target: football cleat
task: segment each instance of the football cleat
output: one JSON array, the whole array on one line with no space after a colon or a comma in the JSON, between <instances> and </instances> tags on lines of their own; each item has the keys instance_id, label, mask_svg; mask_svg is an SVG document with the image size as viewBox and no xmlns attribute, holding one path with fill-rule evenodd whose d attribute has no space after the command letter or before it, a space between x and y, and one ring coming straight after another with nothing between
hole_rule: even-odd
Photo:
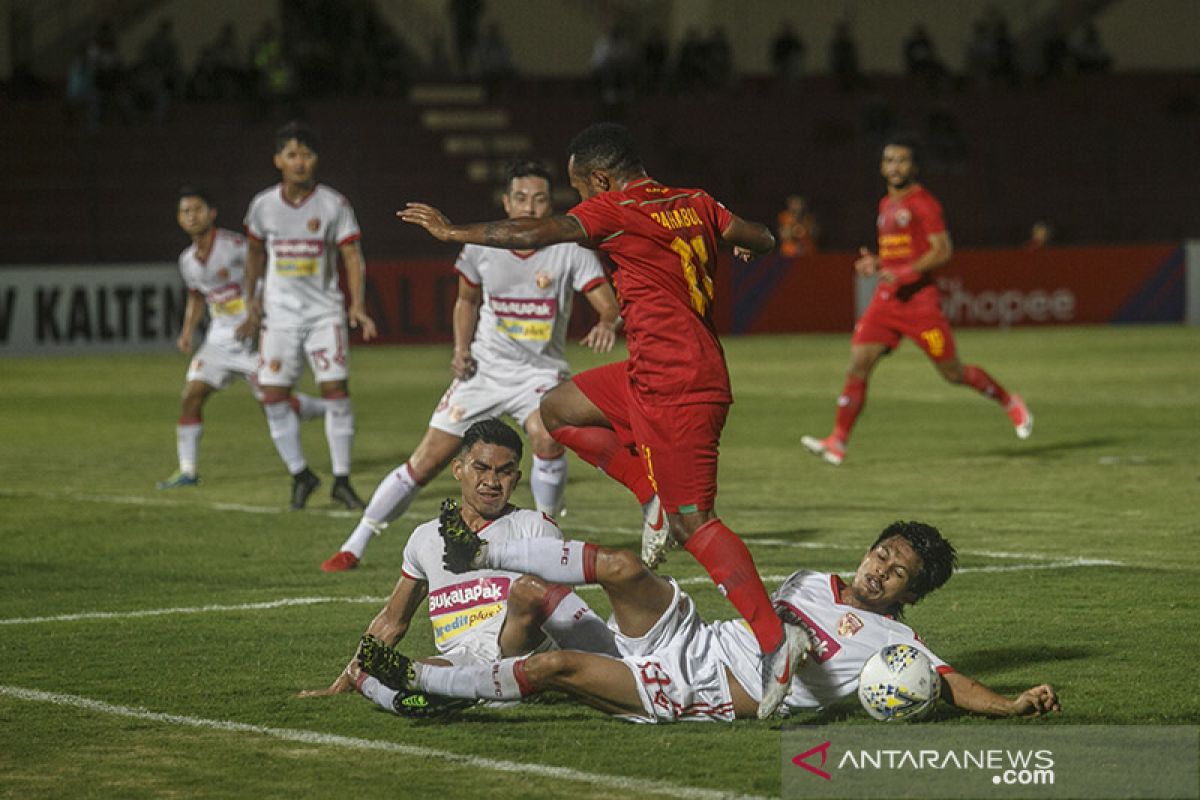
<instances>
[{"instance_id":1,"label":"football cleat","mask_svg":"<svg viewBox=\"0 0 1200 800\"><path fill-rule=\"evenodd\" d=\"M762 665L763 691L757 713L758 719L768 719L777 711L790 692L793 679L798 671L806 664L811 644L807 633L802 627L783 622L784 640L774 652L763 657Z\"/></svg>"},{"instance_id":2,"label":"football cleat","mask_svg":"<svg viewBox=\"0 0 1200 800\"><path fill-rule=\"evenodd\" d=\"M167 479L156 482L156 488L160 490L189 487L197 486L200 482L198 476L194 475L190 475L181 471L177 471Z\"/></svg>"},{"instance_id":3,"label":"football cleat","mask_svg":"<svg viewBox=\"0 0 1200 800\"><path fill-rule=\"evenodd\" d=\"M322 563L321 568L322 572L338 572L347 571L356 568L359 563L359 559L352 553L348 551L339 551Z\"/></svg>"},{"instance_id":4,"label":"football cleat","mask_svg":"<svg viewBox=\"0 0 1200 800\"><path fill-rule=\"evenodd\" d=\"M435 695L431 695L418 690L398 691L392 702L393 709L397 715L408 718L424 719L444 716L475 705L477 701L458 698L445 698Z\"/></svg>"},{"instance_id":5,"label":"football cleat","mask_svg":"<svg viewBox=\"0 0 1200 800\"><path fill-rule=\"evenodd\" d=\"M1019 438L1023 440L1029 438L1033 430L1034 418L1022 398L1013 392L1006 407L1007 413Z\"/></svg>"},{"instance_id":6,"label":"football cleat","mask_svg":"<svg viewBox=\"0 0 1200 800\"><path fill-rule=\"evenodd\" d=\"M373 635L366 633L361 637L357 658L358 665L361 671L375 678L389 688L401 692L412 690L415 681L416 673L411 660Z\"/></svg>"},{"instance_id":7,"label":"football cleat","mask_svg":"<svg viewBox=\"0 0 1200 800\"><path fill-rule=\"evenodd\" d=\"M656 494L643 508L644 525L642 532L641 561L649 568L653 570L666 561L666 554L673 544L669 521L658 496Z\"/></svg>"},{"instance_id":8,"label":"football cleat","mask_svg":"<svg viewBox=\"0 0 1200 800\"><path fill-rule=\"evenodd\" d=\"M364 509L366 505L363 500L359 497L350 484L348 477L335 477L335 482L331 492L331 500L342 503L348 510L359 510Z\"/></svg>"},{"instance_id":9,"label":"football cleat","mask_svg":"<svg viewBox=\"0 0 1200 800\"><path fill-rule=\"evenodd\" d=\"M290 509L295 510L301 510L305 507L310 496L320 484L320 480L311 470L306 467L301 472L294 475L290 501Z\"/></svg>"},{"instance_id":10,"label":"football cleat","mask_svg":"<svg viewBox=\"0 0 1200 800\"><path fill-rule=\"evenodd\" d=\"M477 569L481 563L485 544L477 534L469 528L463 519L457 503L452 499L447 499L442 503L439 518L439 532L444 542L444 553L443 562L446 569L453 573L458 574Z\"/></svg>"},{"instance_id":11,"label":"football cleat","mask_svg":"<svg viewBox=\"0 0 1200 800\"><path fill-rule=\"evenodd\" d=\"M801 445L811 453L820 457L827 462L835 466L841 465L845 457L845 442L835 439L832 435L823 440L810 436L801 436Z\"/></svg>"}]
</instances>

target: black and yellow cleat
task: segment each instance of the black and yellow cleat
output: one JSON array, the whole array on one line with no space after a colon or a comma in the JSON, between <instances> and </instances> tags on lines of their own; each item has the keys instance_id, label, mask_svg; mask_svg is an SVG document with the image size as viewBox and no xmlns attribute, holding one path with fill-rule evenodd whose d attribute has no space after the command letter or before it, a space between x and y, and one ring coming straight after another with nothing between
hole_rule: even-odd
<instances>
[{"instance_id":1,"label":"black and yellow cleat","mask_svg":"<svg viewBox=\"0 0 1200 800\"><path fill-rule=\"evenodd\" d=\"M400 692L406 692L412 689L415 678L415 671L411 660L394 648L387 645L383 641L368 633L363 635L360 642L357 660L362 671L377 679L387 687Z\"/></svg>"},{"instance_id":2,"label":"black and yellow cleat","mask_svg":"<svg viewBox=\"0 0 1200 800\"><path fill-rule=\"evenodd\" d=\"M456 501L448 499L442 502L439 518L439 532L444 542L444 552L443 563L447 570L457 574L478 569L482 560L483 541L464 521Z\"/></svg>"}]
</instances>

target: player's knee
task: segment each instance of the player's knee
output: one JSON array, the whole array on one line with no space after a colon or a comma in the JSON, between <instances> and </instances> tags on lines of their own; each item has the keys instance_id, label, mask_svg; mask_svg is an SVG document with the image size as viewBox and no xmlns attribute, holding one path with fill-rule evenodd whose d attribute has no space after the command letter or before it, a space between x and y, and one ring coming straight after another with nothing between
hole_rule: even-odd
<instances>
[{"instance_id":1,"label":"player's knee","mask_svg":"<svg viewBox=\"0 0 1200 800\"><path fill-rule=\"evenodd\" d=\"M952 384L962 384L965 379L964 371L960 365L955 364L953 365L938 365L939 372L946 381Z\"/></svg>"},{"instance_id":2,"label":"player's knee","mask_svg":"<svg viewBox=\"0 0 1200 800\"><path fill-rule=\"evenodd\" d=\"M535 654L527 658L524 663L525 677L535 688L558 687L570 680L580 667L579 654L572 651L553 650Z\"/></svg>"},{"instance_id":3,"label":"player's knee","mask_svg":"<svg viewBox=\"0 0 1200 800\"><path fill-rule=\"evenodd\" d=\"M523 575L513 582L510 588L508 600L508 616L516 615L525 618L532 618L538 616L545 601L548 589L546 582L540 578L530 575Z\"/></svg>"},{"instance_id":4,"label":"player's knee","mask_svg":"<svg viewBox=\"0 0 1200 800\"><path fill-rule=\"evenodd\" d=\"M261 387L262 402L265 406L269 406L279 404L286 404L289 398L290 391L285 387Z\"/></svg>"},{"instance_id":5,"label":"player's knee","mask_svg":"<svg viewBox=\"0 0 1200 800\"><path fill-rule=\"evenodd\" d=\"M625 584L630 584L644 578L648 571L637 554L630 550L602 548L597 552L596 571L596 577L601 584L608 586L615 586Z\"/></svg>"}]
</instances>

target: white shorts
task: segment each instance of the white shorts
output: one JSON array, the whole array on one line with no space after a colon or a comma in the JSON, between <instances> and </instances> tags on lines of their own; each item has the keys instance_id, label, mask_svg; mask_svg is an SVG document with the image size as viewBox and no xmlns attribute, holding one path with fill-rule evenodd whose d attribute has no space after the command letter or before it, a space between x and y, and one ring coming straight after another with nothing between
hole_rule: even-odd
<instances>
[{"instance_id":1,"label":"white shorts","mask_svg":"<svg viewBox=\"0 0 1200 800\"><path fill-rule=\"evenodd\" d=\"M298 327L264 325L260 335L258 377L261 386L294 386L300 378L306 357L316 383L347 380L348 376L348 330L343 316L324 317L310 325Z\"/></svg>"},{"instance_id":2,"label":"white shorts","mask_svg":"<svg viewBox=\"0 0 1200 800\"><path fill-rule=\"evenodd\" d=\"M246 343L236 340L230 341L206 339L191 361L186 376L187 382L202 382L218 390L226 388L233 377L242 377L249 382L256 396L260 395L256 381L256 375L258 368L258 357Z\"/></svg>"},{"instance_id":3,"label":"white shorts","mask_svg":"<svg viewBox=\"0 0 1200 800\"><path fill-rule=\"evenodd\" d=\"M431 417L429 426L461 438L470 426L480 419L508 415L523 426L527 418L537 410L543 395L570 376L551 370L532 370L527 368L499 373L486 370L481 366L474 376L466 380L454 380L443 395Z\"/></svg>"},{"instance_id":4,"label":"white shorts","mask_svg":"<svg viewBox=\"0 0 1200 800\"><path fill-rule=\"evenodd\" d=\"M693 600L669 578L674 594L670 605L644 636L634 639L616 632L615 638L622 660L633 674L644 711L643 715L621 715L627 721L649 724L692 721L732 721L735 716L725 665L719 657L721 650L715 631L696 615Z\"/></svg>"}]
</instances>

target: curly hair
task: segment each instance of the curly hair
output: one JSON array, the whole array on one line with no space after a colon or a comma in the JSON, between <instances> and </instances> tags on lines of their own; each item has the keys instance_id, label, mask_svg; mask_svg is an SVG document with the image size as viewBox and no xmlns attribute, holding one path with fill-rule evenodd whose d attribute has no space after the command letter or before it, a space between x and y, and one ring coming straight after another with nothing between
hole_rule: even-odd
<instances>
[{"instance_id":1,"label":"curly hair","mask_svg":"<svg viewBox=\"0 0 1200 800\"><path fill-rule=\"evenodd\" d=\"M957 566L957 554L952 544L943 537L936 527L923 523L912 521L897 521L886 527L879 535L872 545L872 549L884 541L897 536L906 540L921 559L921 570L912 581L910 588L915 597L914 603L946 583Z\"/></svg>"}]
</instances>

